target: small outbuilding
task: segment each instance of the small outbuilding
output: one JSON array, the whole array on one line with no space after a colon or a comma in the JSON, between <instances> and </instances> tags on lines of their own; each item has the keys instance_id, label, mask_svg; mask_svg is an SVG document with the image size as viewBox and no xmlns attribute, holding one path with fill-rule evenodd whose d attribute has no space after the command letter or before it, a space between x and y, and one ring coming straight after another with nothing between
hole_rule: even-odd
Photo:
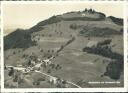
<instances>
[{"instance_id":1,"label":"small outbuilding","mask_svg":"<svg viewBox=\"0 0 128 93\"><path fill-rule=\"evenodd\" d=\"M91 47L96 47L98 43L98 41L89 41L86 46L86 47L93 48Z\"/></svg>"}]
</instances>

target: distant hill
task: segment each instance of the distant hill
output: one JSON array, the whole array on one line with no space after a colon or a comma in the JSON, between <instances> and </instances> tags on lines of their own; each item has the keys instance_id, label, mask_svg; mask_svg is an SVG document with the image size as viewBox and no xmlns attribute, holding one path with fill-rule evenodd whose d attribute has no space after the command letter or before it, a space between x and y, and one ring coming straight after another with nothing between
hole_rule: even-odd
<instances>
[{"instance_id":1,"label":"distant hill","mask_svg":"<svg viewBox=\"0 0 128 93\"><path fill-rule=\"evenodd\" d=\"M4 42L5 40L4 45L4 49L7 50L5 49L18 48L27 48L33 45L35 45L35 42L31 41L31 35L27 30L17 29L17 30L4 37Z\"/></svg>"},{"instance_id":2,"label":"distant hill","mask_svg":"<svg viewBox=\"0 0 128 93\"><path fill-rule=\"evenodd\" d=\"M90 10L85 9L84 11L77 11L65 13L64 14L50 17L50 18L40 22L36 25L31 28L26 30L18 29L15 31L4 37L5 44L4 47L6 51L6 49L15 48L21 48L25 47L26 48L30 46L35 44L35 42L32 42L31 39L31 33L43 30L44 29L43 26L49 25L51 24L58 23L63 21L68 22L80 21L84 22L89 21L87 22L91 21L94 22L94 21L98 23L103 21L105 22L106 21L106 15L102 13L98 12L94 11L96 10L88 9ZM88 28L83 27L82 29L83 29L80 33L80 34L92 36L100 36L114 34L120 34L120 32L115 30L112 28L105 27L105 28L94 27ZM123 19L119 18L116 18L112 16L108 17L107 18L108 19L112 19L108 21L112 22L110 21L112 21L114 25L115 24L122 26L123 24ZM87 31L84 30L86 29Z\"/></svg>"},{"instance_id":3,"label":"distant hill","mask_svg":"<svg viewBox=\"0 0 128 93\"><path fill-rule=\"evenodd\" d=\"M102 13L98 12L94 12L96 11L90 9L90 10L81 11L80 13L80 11L70 12L60 15L50 17L49 19L42 21L37 24L38 26L42 26L50 24L55 23L62 21L74 21L78 20L79 22L79 20L84 21L100 21L105 20L106 15Z\"/></svg>"}]
</instances>

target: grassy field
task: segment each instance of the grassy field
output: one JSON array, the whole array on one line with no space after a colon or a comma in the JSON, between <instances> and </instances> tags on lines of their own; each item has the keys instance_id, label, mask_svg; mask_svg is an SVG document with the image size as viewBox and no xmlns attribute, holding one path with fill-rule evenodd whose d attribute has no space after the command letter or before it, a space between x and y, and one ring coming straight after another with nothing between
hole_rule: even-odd
<instances>
[{"instance_id":1,"label":"grassy field","mask_svg":"<svg viewBox=\"0 0 128 93\"><path fill-rule=\"evenodd\" d=\"M50 67L45 68L41 68L41 71L47 73L49 69L51 70L50 75L58 77L75 83L84 88L89 87L123 87L123 72L119 80L120 84L89 84L89 82L114 82L116 81L107 76L101 77L105 72L106 68L109 63L110 62L103 62L103 60L110 60L109 58L105 58L105 57L93 54L90 54L82 51L82 49L86 46L87 46L88 42L93 41L101 41L107 39L112 39L112 50L118 53L123 55L123 36L121 35L111 35L108 37L85 37L80 35L79 33L83 27L85 27L88 25L92 27L96 27L103 28L107 27L119 31L122 27L115 24L111 22L105 21L96 22L94 21L66 21L61 21L61 22L48 25L41 27L44 28L40 31L35 32L31 34L33 40L36 40L37 44L36 46L33 46L26 49L18 48L10 49L6 50L4 54L5 56L5 64L7 65L11 65L16 66L24 63L27 62L27 59L23 57L24 54L30 56L32 52L37 57L43 60L47 58L46 54L47 55L55 55L57 51L61 46L65 45L67 41L68 41L73 37L77 38L72 43L63 48L64 49L60 52L59 52L58 56L54 59L51 61L55 64L59 64L62 68L58 70L52 69L50 69ZM33 85L33 82L37 81L37 79L41 78L45 77L44 76L38 73L33 72L25 76L24 83L20 84L21 85L18 87L23 87L28 88L26 87L51 88L57 87L56 86L49 84L47 80L43 81L40 82L40 85ZM75 24L79 25L79 28L75 30L70 28L70 24ZM5 72L5 81L12 82L9 78L6 71ZM43 50L43 52L40 51ZM53 52L50 51L54 50L53 51Z\"/></svg>"}]
</instances>

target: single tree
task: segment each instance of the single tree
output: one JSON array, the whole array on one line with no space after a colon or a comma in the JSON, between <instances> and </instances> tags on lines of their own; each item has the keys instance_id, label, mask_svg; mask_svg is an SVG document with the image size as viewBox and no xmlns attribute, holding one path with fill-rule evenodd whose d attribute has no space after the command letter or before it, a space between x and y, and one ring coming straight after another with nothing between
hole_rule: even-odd
<instances>
[{"instance_id":1,"label":"single tree","mask_svg":"<svg viewBox=\"0 0 128 93\"><path fill-rule=\"evenodd\" d=\"M11 76L14 74L14 68L13 67L9 68L12 70L10 70L8 75Z\"/></svg>"}]
</instances>

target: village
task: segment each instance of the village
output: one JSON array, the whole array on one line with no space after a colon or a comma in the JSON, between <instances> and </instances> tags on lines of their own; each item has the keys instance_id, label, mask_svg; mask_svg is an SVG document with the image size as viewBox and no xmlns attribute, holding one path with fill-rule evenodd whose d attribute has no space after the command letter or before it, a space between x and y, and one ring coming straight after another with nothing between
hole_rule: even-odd
<instances>
[{"instance_id":1,"label":"village","mask_svg":"<svg viewBox=\"0 0 128 93\"><path fill-rule=\"evenodd\" d=\"M52 55L43 60L34 55L34 53L31 53L30 56L26 55L22 56L26 58L26 59L30 59L26 62L28 63L24 65L11 66L5 65L5 70L7 70L12 74L8 76L10 76L14 78L14 79L16 78L18 79L19 76L20 80L23 79L24 75L28 74L32 72L40 73L46 77L49 83L57 86L58 87L66 87L64 88L68 87L67 88L72 86L80 88L80 86L76 84L75 84L72 82L65 80L62 79L54 76L49 75L48 73L52 72L50 71L52 70L48 70L48 72L42 72L42 70L44 70L48 67L52 67L50 68L58 70L62 68L59 64L55 64L55 63L51 61L57 56L58 56L58 53L63 50L63 48L67 46L68 44L72 43L75 39L75 37L72 37L66 44L60 47L61 48L57 50L55 54L56 55ZM17 73L15 72L19 72L22 73L18 76L17 77ZM18 87L18 81L17 79L16 82L16 87Z\"/></svg>"},{"instance_id":2,"label":"village","mask_svg":"<svg viewBox=\"0 0 128 93\"><path fill-rule=\"evenodd\" d=\"M54 64L50 61L55 57L51 57L51 58L44 60L40 60L42 59L37 58L37 61L35 61L31 60L31 65L27 66L29 67L24 68L20 65L16 66L18 67L9 66L5 66L5 69L10 70L11 73L14 69L14 71L13 75L10 76L14 76L12 77L16 78L16 73L14 72L21 72L21 73L18 77L21 79L23 79L24 76L22 75L27 74L31 72L35 72L43 74L48 79L49 83L56 85L63 85L63 87L69 87L70 85L70 84L76 87L80 88L81 87L69 81L64 80L50 75L46 73L41 72L40 69L44 67L44 66L47 67L49 65L51 65ZM59 67L57 64L57 69ZM18 84L16 84L17 86L18 88ZM17 81L18 83L18 80Z\"/></svg>"}]
</instances>

